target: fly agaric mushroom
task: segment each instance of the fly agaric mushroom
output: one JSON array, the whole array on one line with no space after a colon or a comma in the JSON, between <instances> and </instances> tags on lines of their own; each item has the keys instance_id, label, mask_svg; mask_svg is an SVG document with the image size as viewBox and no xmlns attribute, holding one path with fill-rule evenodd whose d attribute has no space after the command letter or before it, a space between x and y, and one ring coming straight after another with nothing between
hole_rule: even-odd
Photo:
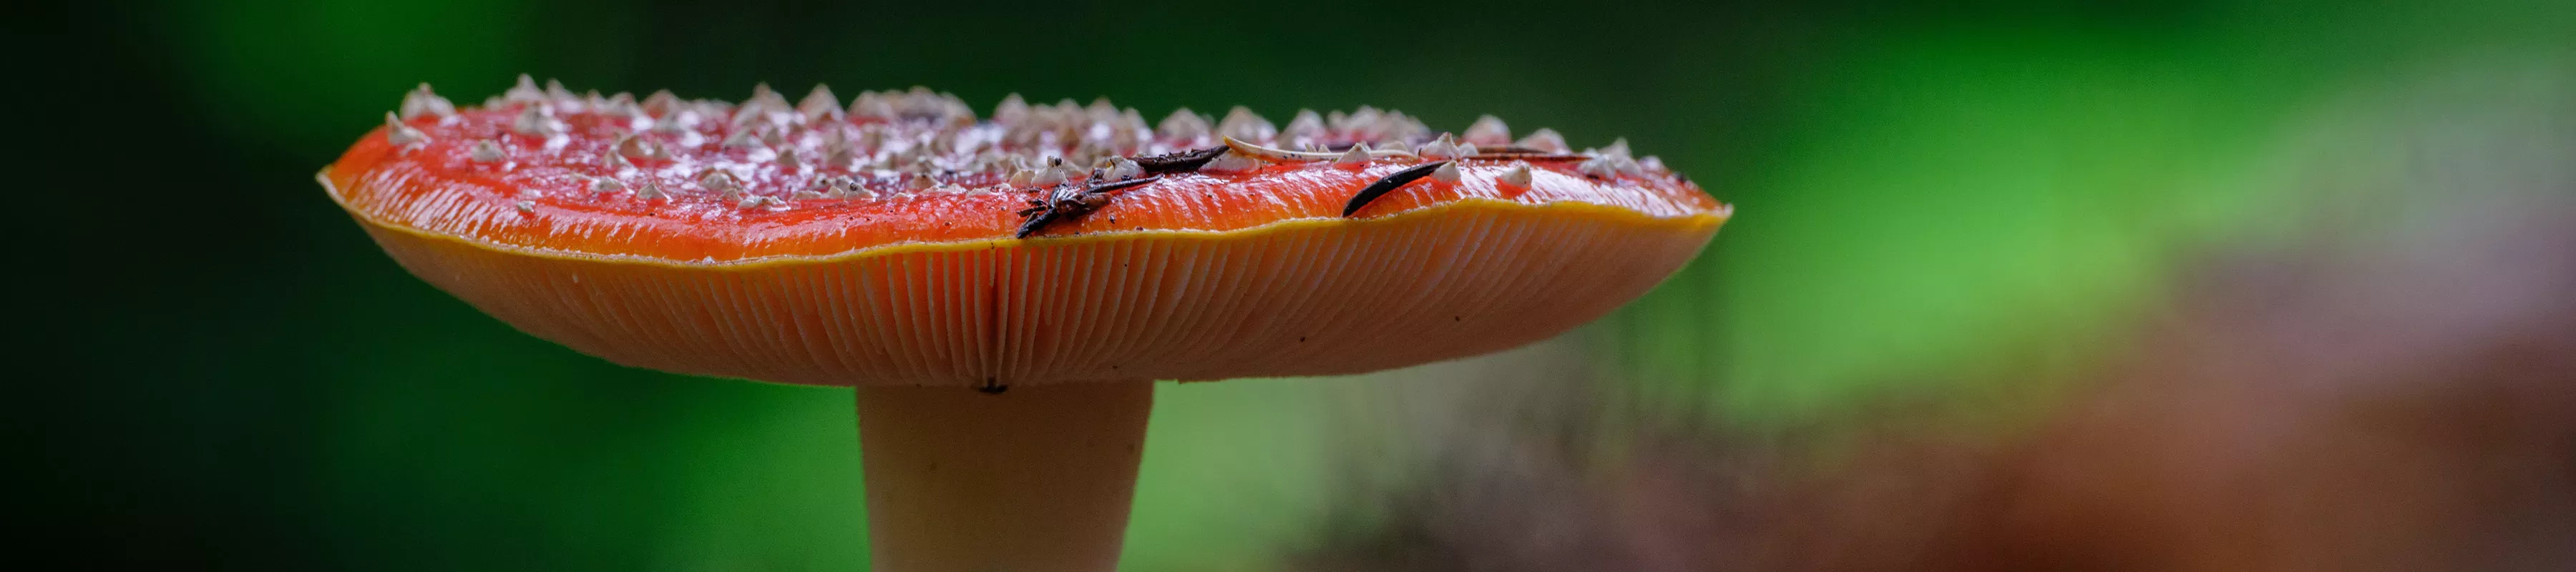
<instances>
[{"instance_id":1,"label":"fly agaric mushroom","mask_svg":"<svg viewBox=\"0 0 2576 572\"><path fill-rule=\"evenodd\" d=\"M985 122L955 97L922 89L861 94L846 108L820 86L796 105L762 85L743 103L543 90L523 75L519 86L476 107L456 108L423 87L318 177L328 192L402 267L524 332L621 364L680 373L856 388L874 557L881 570L1108 570L1116 563L1155 381L1353 374L1489 353L1544 339L1594 319L1650 289L1698 253L1732 211L1656 161L1630 159L1624 142L1582 154L1488 143L1509 140L1500 120L1481 121L1464 144L1393 111L1335 112L1329 128L1301 116L1284 134L1240 107L1222 130L1185 111L1156 131L1135 111L1100 102L1029 105L1014 94Z\"/></svg>"}]
</instances>

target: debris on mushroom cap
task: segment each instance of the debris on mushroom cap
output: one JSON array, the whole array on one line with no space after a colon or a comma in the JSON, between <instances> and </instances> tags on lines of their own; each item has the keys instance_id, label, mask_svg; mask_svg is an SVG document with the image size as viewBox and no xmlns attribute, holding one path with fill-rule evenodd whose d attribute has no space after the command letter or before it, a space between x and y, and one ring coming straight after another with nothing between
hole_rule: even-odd
<instances>
[{"instance_id":1,"label":"debris on mushroom cap","mask_svg":"<svg viewBox=\"0 0 2576 572\"><path fill-rule=\"evenodd\" d=\"M1122 181L1143 175L1143 169L1136 161L1122 157L1113 157L1109 166L1104 172L1103 179L1113 181Z\"/></svg>"},{"instance_id":2,"label":"debris on mushroom cap","mask_svg":"<svg viewBox=\"0 0 2576 572\"><path fill-rule=\"evenodd\" d=\"M1342 216L1348 217L1353 215L1376 199L1417 180L1436 173L1440 169L1454 167L1454 161L1442 161L1418 165L1395 172L1382 177L1363 188L1346 203Z\"/></svg>"},{"instance_id":3,"label":"debris on mushroom cap","mask_svg":"<svg viewBox=\"0 0 2576 572\"><path fill-rule=\"evenodd\" d=\"M761 212L805 212L845 203L915 197L980 197L985 189L1027 190L1195 173L1249 183L1238 175L1325 168L1371 174L1453 160L1422 175L1444 183L1489 179L1509 188L1541 169L1588 177L1597 184L1688 184L1658 159L1632 159L1625 140L1570 155L1556 131L1538 128L1516 143L1499 117L1481 116L1458 135L1432 130L1404 112L1370 107L1324 113L1300 109L1281 127L1248 107L1230 106L1220 122L1184 107L1149 123L1141 110L1118 107L1106 98L1033 105L1017 93L1001 99L981 124L961 98L925 88L861 91L845 102L827 86L817 84L793 103L766 84L755 85L741 103L682 97L662 89L645 96L569 92L560 82L523 77L478 108L458 109L423 85L407 92L385 125L385 142L411 153L503 166L512 177L536 177L578 166L570 175L624 192L552 193L535 200L546 206L668 204L677 207L717 202L732 206L751 200ZM759 202L761 197L831 198L841 202Z\"/></svg>"},{"instance_id":4,"label":"debris on mushroom cap","mask_svg":"<svg viewBox=\"0 0 2576 572\"><path fill-rule=\"evenodd\" d=\"M1354 145L1334 161L1334 165L1338 167L1354 168L1367 165L1371 160L1367 143L1363 142Z\"/></svg>"},{"instance_id":5,"label":"debris on mushroom cap","mask_svg":"<svg viewBox=\"0 0 2576 572\"><path fill-rule=\"evenodd\" d=\"M1229 150L1210 160L1202 166L1200 170L1205 172L1226 173L1236 173L1253 171L1259 169L1262 165L1261 161Z\"/></svg>"},{"instance_id":6,"label":"debris on mushroom cap","mask_svg":"<svg viewBox=\"0 0 2576 572\"><path fill-rule=\"evenodd\" d=\"M960 98L924 88L845 92L817 85L795 101L762 85L739 103L654 92L644 97L575 92L529 78L480 107L454 108L421 89L322 175L334 198L420 275L534 334L630 365L797 383L1043 383L1148 377L1202 379L1247 372L1331 375L1490 351L1564 330L1651 286L1696 251L1731 211L1651 157L1632 158L1625 141L1571 155L1553 130L1536 130L1515 144L1499 118L1435 129L1396 109L1298 110L1281 126L1251 109L1228 106L1221 122L1192 111L1139 111L1103 99L1003 98L983 122ZM1194 323L1246 323L1243 312L1262 312L1264 327L1208 341L1230 353L1152 346L1163 354L1104 352L1053 314L994 317L1000 308L1034 305L1108 312L1218 312ZM665 312L637 317L691 325L714 298L601 300L673 285L752 289L706 294L765 305L718 318L740 328L684 328L668 341L698 349L601 340L598 312ZM874 349L913 331L959 357L956 365L906 366L860 350L845 364L771 352L816 350L717 337L825 327L815 340ZM1536 283L1549 300L1437 292ZM1366 342L1332 329L1359 322L1401 324ZM1027 357L1047 343L1089 356L1072 364ZM575 290L552 289L522 272L583 276ZM869 292L926 298L812 301L838 292ZM1443 260L1440 280L1421 281L1419 265L1384 260ZM1308 304L1292 310L1223 303L1235 299ZM1244 293L1276 288L1314 289L1334 295ZM1143 322L1114 322L1089 331L1135 331ZM1154 300L1103 299L1138 292ZM901 323L867 321L904 312Z\"/></svg>"}]
</instances>

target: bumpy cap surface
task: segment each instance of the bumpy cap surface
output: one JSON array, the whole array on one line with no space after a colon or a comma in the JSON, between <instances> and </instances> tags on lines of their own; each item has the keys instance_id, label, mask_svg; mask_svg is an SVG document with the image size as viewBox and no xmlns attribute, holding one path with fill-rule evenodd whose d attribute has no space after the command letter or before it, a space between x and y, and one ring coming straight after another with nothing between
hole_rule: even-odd
<instances>
[{"instance_id":1,"label":"bumpy cap surface","mask_svg":"<svg viewBox=\"0 0 2576 572\"><path fill-rule=\"evenodd\" d=\"M1474 355L1537 341L1594 319L1646 291L1696 255L1732 211L1651 157L1632 158L1624 142L1574 153L1549 129L1514 140L1501 120L1486 116L1460 137L1435 132L1397 111L1301 112L1283 127L1240 107L1219 119L1182 110L1155 122L1105 101L1030 105L1014 95L983 119L957 98L923 89L863 93L845 105L823 87L794 102L762 85L743 103L574 93L527 80L480 106L455 107L423 86L320 176L328 193L411 272L524 331L618 363L677 372L806 384L993 385L1356 373Z\"/></svg>"}]
</instances>

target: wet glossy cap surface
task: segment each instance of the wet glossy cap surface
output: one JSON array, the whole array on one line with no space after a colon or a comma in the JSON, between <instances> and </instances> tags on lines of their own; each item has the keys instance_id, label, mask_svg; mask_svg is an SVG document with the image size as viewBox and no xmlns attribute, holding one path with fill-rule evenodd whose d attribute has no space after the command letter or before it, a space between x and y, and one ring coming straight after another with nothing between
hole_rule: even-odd
<instances>
[{"instance_id":1,"label":"wet glossy cap surface","mask_svg":"<svg viewBox=\"0 0 2576 572\"><path fill-rule=\"evenodd\" d=\"M1435 133L1396 112L1302 113L1284 129L1239 108L1220 121L1180 111L1149 128L1138 113L1101 103L1029 106L1012 97L983 120L953 98L921 90L864 94L845 108L822 89L793 105L764 87L743 103L572 94L527 82L480 107L456 108L422 90L321 175L327 189L395 258L419 276L527 332L621 363L679 372L811 384L1009 384L1357 373L1488 352L1535 341L1588 321L1647 290L1698 252L1731 210L1650 158L1630 159L1624 144L1573 154L1552 131L1512 140L1499 120L1477 122L1461 138ZM1412 180L1358 204L1352 196L1409 169Z\"/></svg>"}]
</instances>

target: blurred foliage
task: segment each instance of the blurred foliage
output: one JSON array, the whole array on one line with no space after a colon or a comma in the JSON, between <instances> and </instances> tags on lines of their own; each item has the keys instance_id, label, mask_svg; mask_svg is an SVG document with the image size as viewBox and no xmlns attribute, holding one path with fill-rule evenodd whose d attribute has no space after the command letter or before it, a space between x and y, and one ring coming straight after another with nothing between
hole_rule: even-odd
<instances>
[{"instance_id":1,"label":"blurred foliage","mask_svg":"<svg viewBox=\"0 0 2576 572\"><path fill-rule=\"evenodd\" d=\"M2283 125L2343 86L2422 66L2499 55L2567 67L2576 9L2563 2L2320 3L1972 2L1933 6L1866 0L1603 7L1489 2L1470 9L1417 5L1234 14L1122 4L537 3L503 0L408 3L304 0L42 5L8 41L38 61L26 72L39 142L25 225L37 294L23 314L47 328L26 346L37 414L24 419L38 559L106 566L416 569L853 569L866 560L854 425L847 391L694 379L615 367L514 332L395 268L309 180L418 81L470 102L526 71L580 88L738 98L759 80L794 94L821 80L844 93L926 84L986 105L1013 91L1039 101L1107 96L1156 116L1182 105L1210 113L1240 103L1279 118L1299 108L1395 107L1451 130L1493 112L1521 131L1552 126L1586 147L1623 135L1740 208L1709 253L1663 288L1588 333L1607 365L1674 407L1749 425L1798 422L1890 394L2029 395L2026 382L2108 352L2109 331L2147 308L2173 257L2208 245L2260 239L2296 222L2302 200L2261 185ZM1125 560L1135 570L1257 569L1300 541L1333 490L1332 402L1420 372L1345 380L1260 380L1162 387Z\"/></svg>"},{"instance_id":2,"label":"blurred foliage","mask_svg":"<svg viewBox=\"0 0 2576 572\"><path fill-rule=\"evenodd\" d=\"M2303 223L2305 202L2342 199L2266 183L2291 125L2327 97L2386 76L2509 56L2548 66L2576 65L2562 32L2575 19L2564 6L2498 4L2289 8L2257 4L2177 8L2170 28L2114 18L2045 24L1982 21L1891 27L1892 34L1854 41L1851 55L1802 78L1775 145L1759 150L1765 166L1715 189L1742 213L1701 262L1623 314L1618 344L1649 399L1677 399L1738 424L1794 423L1892 395L2029 396L2031 380L2058 376L2120 346L2107 338L2149 307L2180 257L2213 247L2277 237ZM2044 398L2005 401L2044 407Z\"/></svg>"}]
</instances>

